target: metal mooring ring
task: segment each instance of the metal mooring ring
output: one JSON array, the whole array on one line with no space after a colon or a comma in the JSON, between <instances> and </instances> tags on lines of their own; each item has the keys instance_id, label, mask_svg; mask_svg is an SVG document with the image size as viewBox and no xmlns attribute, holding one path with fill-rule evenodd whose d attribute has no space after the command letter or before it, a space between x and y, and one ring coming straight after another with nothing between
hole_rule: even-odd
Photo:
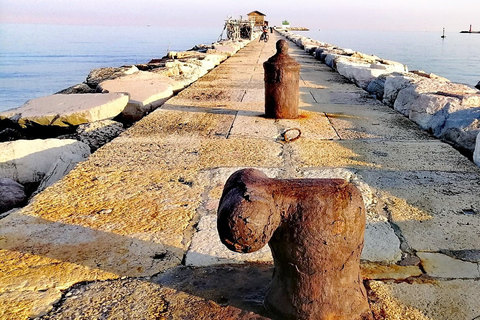
<instances>
[{"instance_id":1,"label":"metal mooring ring","mask_svg":"<svg viewBox=\"0 0 480 320\"><path fill-rule=\"evenodd\" d=\"M301 134L301 130L298 128L291 128L286 130L282 133L283 139L284 137L285 142L291 142L296 140L300 138ZM286 134L290 131L298 131L298 135L296 137L292 138L288 138Z\"/></svg>"}]
</instances>

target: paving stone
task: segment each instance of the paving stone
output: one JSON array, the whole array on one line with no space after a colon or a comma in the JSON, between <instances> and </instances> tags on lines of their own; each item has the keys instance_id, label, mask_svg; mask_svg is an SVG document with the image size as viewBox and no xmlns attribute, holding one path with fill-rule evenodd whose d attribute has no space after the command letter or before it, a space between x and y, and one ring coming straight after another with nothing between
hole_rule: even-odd
<instances>
[{"instance_id":1,"label":"paving stone","mask_svg":"<svg viewBox=\"0 0 480 320\"><path fill-rule=\"evenodd\" d=\"M469 171L476 170L475 166L458 152L448 145L437 141L428 142L406 141L357 141L353 140L331 141L325 141L309 139L300 139L291 144L294 150L294 156L301 167L329 167L374 168L384 170L392 170L396 171L405 170L409 171L426 170L453 171Z\"/></svg>"},{"instance_id":2,"label":"paving stone","mask_svg":"<svg viewBox=\"0 0 480 320\"><path fill-rule=\"evenodd\" d=\"M217 215L207 215L202 217L197 227L197 231L193 238L192 243L186 256L185 264L188 266L206 266L233 263L256 262L273 262L273 260L270 249L267 245L257 252L247 254L234 252L230 250L222 244L218 235L217 226Z\"/></svg>"},{"instance_id":3,"label":"paving stone","mask_svg":"<svg viewBox=\"0 0 480 320\"><path fill-rule=\"evenodd\" d=\"M152 139L160 137L165 137L169 135L189 135L215 138L216 137L222 137L226 138L229 132L236 114L234 111L226 110L223 108L202 108L190 106L178 106L167 103L150 114L148 120L138 122L123 136L136 137L151 137Z\"/></svg>"},{"instance_id":4,"label":"paving stone","mask_svg":"<svg viewBox=\"0 0 480 320\"><path fill-rule=\"evenodd\" d=\"M232 138L237 136L242 137L261 138L266 139L277 140L280 134L278 129L276 125L274 125L274 119L268 119L264 117L264 112L246 111L239 111L231 129L230 134Z\"/></svg>"},{"instance_id":5,"label":"paving stone","mask_svg":"<svg viewBox=\"0 0 480 320\"><path fill-rule=\"evenodd\" d=\"M400 283L373 281L369 281L368 285L371 290L369 294L371 308L374 314L381 319L401 320L406 319L424 320L431 319L445 320L458 319L476 319L480 314L478 303L478 293L480 290L480 282L473 280L464 280L438 281L432 280L432 281L413 283L404 282Z\"/></svg>"},{"instance_id":6,"label":"paving stone","mask_svg":"<svg viewBox=\"0 0 480 320\"><path fill-rule=\"evenodd\" d=\"M366 107L365 106L345 105L336 105L314 104L303 109L319 112L325 112L334 129L342 140L365 139L404 140L434 140L429 134L422 130L414 123L410 120L397 112L385 106L379 106L375 105Z\"/></svg>"},{"instance_id":7,"label":"paving stone","mask_svg":"<svg viewBox=\"0 0 480 320\"><path fill-rule=\"evenodd\" d=\"M245 94L242 98L241 102L255 102L263 104L265 103L265 91L263 87L262 85L262 87L253 89L247 90Z\"/></svg>"},{"instance_id":8,"label":"paving stone","mask_svg":"<svg viewBox=\"0 0 480 320\"><path fill-rule=\"evenodd\" d=\"M252 112L240 111L235 119L232 129L230 133L232 137L237 136L278 140L283 140L282 134L288 129L297 128L301 130L301 137L308 138L324 139L326 140L337 139L336 133L333 129L327 118L323 113L304 111L300 111L300 117L297 119L269 119L264 117L264 112Z\"/></svg>"},{"instance_id":9,"label":"paving stone","mask_svg":"<svg viewBox=\"0 0 480 320\"><path fill-rule=\"evenodd\" d=\"M368 223L367 221L365 232L365 239L364 248L362 252L361 259L366 261L394 263L400 260L402 253L400 249L400 241L396 235L388 222L380 222Z\"/></svg>"},{"instance_id":10,"label":"paving stone","mask_svg":"<svg viewBox=\"0 0 480 320\"><path fill-rule=\"evenodd\" d=\"M215 106L219 104L231 102L241 102L243 97L245 94L245 89L238 89L217 88L207 91L202 89L196 90L185 90L178 94L175 101L182 103L187 106L190 104L194 104L197 106L207 105L211 107L212 105Z\"/></svg>"},{"instance_id":11,"label":"paving stone","mask_svg":"<svg viewBox=\"0 0 480 320\"><path fill-rule=\"evenodd\" d=\"M263 300L265 293L272 278L273 270L273 264L261 264L247 263L245 264L234 264L218 266L204 267L178 267L169 270L152 278L151 281L167 287L215 302L223 306L227 304L245 310L249 310L264 316L269 316L263 305Z\"/></svg>"},{"instance_id":12,"label":"paving stone","mask_svg":"<svg viewBox=\"0 0 480 320\"><path fill-rule=\"evenodd\" d=\"M71 289L62 300L60 305L41 319L75 319L79 318L96 319L112 318L145 319L213 319L221 320L226 319L268 319L253 312L246 311L232 306L222 306L210 300L170 288L145 281L128 279L103 282L98 282L82 285L78 285Z\"/></svg>"},{"instance_id":13,"label":"paving stone","mask_svg":"<svg viewBox=\"0 0 480 320\"><path fill-rule=\"evenodd\" d=\"M480 186L477 174L466 172L443 172L421 171L410 172L366 171L362 170L361 175L363 180L371 186L377 193L390 217L391 221L399 227L403 236L410 247L418 251L438 252L442 250L477 250L480 242L480 235L479 231L480 223L480 198L476 195L480 194Z\"/></svg>"},{"instance_id":14,"label":"paving stone","mask_svg":"<svg viewBox=\"0 0 480 320\"><path fill-rule=\"evenodd\" d=\"M467 262L452 258L443 254L437 253L417 252L417 256L421 258L422 265L427 274L433 277L450 278L460 278L464 279L469 278L480 278L480 268L478 263Z\"/></svg>"},{"instance_id":15,"label":"paving stone","mask_svg":"<svg viewBox=\"0 0 480 320\"><path fill-rule=\"evenodd\" d=\"M242 166L249 167L270 167L281 166L283 162L281 155L281 145L277 142L255 139L249 139L238 138L234 139L228 139L224 140L220 139L214 140L204 140L201 142L200 159L201 168L230 167L238 167Z\"/></svg>"},{"instance_id":16,"label":"paving stone","mask_svg":"<svg viewBox=\"0 0 480 320\"><path fill-rule=\"evenodd\" d=\"M362 262L361 265L361 273L363 279L378 279L376 280L384 279L382 280L388 279L403 280L412 277L417 277L422 275L423 273L419 267L420 266L400 266L395 264L391 265L378 264L374 263Z\"/></svg>"},{"instance_id":17,"label":"paving stone","mask_svg":"<svg viewBox=\"0 0 480 320\"><path fill-rule=\"evenodd\" d=\"M380 102L370 97L368 93L364 91L355 91L351 92L339 91L331 91L327 89L317 89L309 88L309 91L313 97L314 101L321 104L340 104L363 105L371 105L380 104Z\"/></svg>"}]
</instances>

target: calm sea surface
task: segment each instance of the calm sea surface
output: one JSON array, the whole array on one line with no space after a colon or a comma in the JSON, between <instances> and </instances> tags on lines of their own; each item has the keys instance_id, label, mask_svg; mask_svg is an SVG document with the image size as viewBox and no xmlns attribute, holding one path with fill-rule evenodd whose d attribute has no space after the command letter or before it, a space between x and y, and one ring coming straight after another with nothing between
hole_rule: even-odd
<instances>
[{"instance_id":1,"label":"calm sea surface","mask_svg":"<svg viewBox=\"0 0 480 320\"><path fill-rule=\"evenodd\" d=\"M222 30L223 24L216 28L179 28L139 27L75 26L0 24L0 111L20 106L28 100L51 94L73 85L83 82L91 69L102 67L112 67L140 63L145 63L154 58L161 58L170 50L186 50L197 44L209 44L216 41ZM441 33L421 32L407 32L335 31L324 30L298 33L325 42L407 64L410 70L419 69L446 77L452 81L463 83L473 86L480 80L480 34L447 33L445 39L440 39Z\"/></svg>"},{"instance_id":2,"label":"calm sea surface","mask_svg":"<svg viewBox=\"0 0 480 320\"><path fill-rule=\"evenodd\" d=\"M347 48L367 54L377 55L381 58L397 61L407 65L410 70L421 70L444 77L454 82L463 83L474 87L480 80L480 34L461 34L457 31L445 33L446 38L441 39L442 31L436 32L428 32L346 31L318 30L319 31L297 32L298 34L307 36L313 39L332 44L343 48Z\"/></svg>"},{"instance_id":3,"label":"calm sea surface","mask_svg":"<svg viewBox=\"0 0 480 320\"><path fill-rule=\"evenodd\" d=\"M198 44L210 44L217 40L223 28L223 24L217 28L172 28L148 27L75 26L55 25L26 25L0 24L0 111L22 106L28 100L52 94L66 88L84 81L91 69L102 67L114 67L147 62L154 58L160 58L166 55L168 50L174 51L187 50Z\"/></svg>"}]
</instances>

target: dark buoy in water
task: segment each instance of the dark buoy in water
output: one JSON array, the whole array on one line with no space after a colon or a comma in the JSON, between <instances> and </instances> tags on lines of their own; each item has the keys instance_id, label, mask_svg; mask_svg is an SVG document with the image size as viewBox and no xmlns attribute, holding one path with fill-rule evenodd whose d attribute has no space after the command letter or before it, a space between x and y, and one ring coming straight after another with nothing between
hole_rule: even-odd
<instances>
[{"instance_id":1,"label":"dark buoy in water","mask_svg":"<svg viewBox=\"0 0 480 320\"><path fill-rule=\"evenodd\" d=\"M443 33L441 37L442 39L446 38L445 33L445 28L443 28Z\"/></svg>"}]
</instances>

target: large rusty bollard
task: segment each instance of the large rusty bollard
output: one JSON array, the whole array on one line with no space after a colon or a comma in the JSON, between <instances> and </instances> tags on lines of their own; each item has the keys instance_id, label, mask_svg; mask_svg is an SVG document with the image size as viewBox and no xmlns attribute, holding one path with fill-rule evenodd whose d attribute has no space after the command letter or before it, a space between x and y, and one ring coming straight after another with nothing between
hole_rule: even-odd
<instances>
[{"instance_id":1,"label":"large rusty bollard","mask_svg":"<svg viewBox=\"0 0 480 320\"><path fill-rule=\"evenodd\" d=\"M267 308L282 319L372 319L365 289L360 274L360 255L363 248L365 224L365 211L361 195L357 188L341 179L298 179L290 180L270 179L263 172L253 169L243 169L232 174L225 184L218 210L217 227L221 240L230 250L246 253L257 251L268 243L271 249L274 260L274 269L273 278L264 301Z\"/></svg>"},{"instance_id":2,"label":"large rusty bollard","mask_svg":"<svg viewBox=\"0 0 480 320\"><path fill-rule=\"evenodd\" d=\"M284 40L280 40L276 42L277 53L271 57L264 63L265 101L265 114L267 118L284 119L293 119L298 118L299 92L299 80L300 64L295 61L288 53L288 43Z\"/></svg>"}]
</instances>

